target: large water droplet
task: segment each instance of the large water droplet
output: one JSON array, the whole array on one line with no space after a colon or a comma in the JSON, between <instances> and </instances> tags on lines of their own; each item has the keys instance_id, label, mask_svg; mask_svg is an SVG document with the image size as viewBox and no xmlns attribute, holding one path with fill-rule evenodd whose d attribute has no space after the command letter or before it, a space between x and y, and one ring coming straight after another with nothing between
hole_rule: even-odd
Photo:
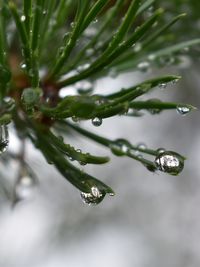
<instances>
[{"instance_id":1,"label":"large water droplet","mask_svg":"<svg viewBox=\"0 0 200 267\"><path fill-rule=\"evenodd\" d=\"M81 198L83 201L85 203L89 205L96 205L100 203L104 198L105 197L105 193L100 191L96 186L94 186L90 189L92 190L88 193L82 192L80 193L81 197Z\"/></svg>"},{"instance_id":2,"label":"large water droplet","mask_svg":"<svg viewBox=\"0 0 200 267\"><path fill-rule=\"evenodd\" d=\"M35 181L36 180L29 176L23 176L18 179L18 180L15 187L15 195L18 200L26 199L30 197L31 197L32 194L34 190L35 185L36 185Z\"/></svg>"},{"instance_id":3,"label":"large water droplet","mask_svg":"<svg viewBox=\"0 0 200 267\"><path fill-rule=\"evenodd\" d=\"M183 115L183 116L189 113L191 110L189 107L181 105L177 105L177 108L176 109L178 113L179 114Z\"/></svg>"},{"instance_id":4,"label":"large water droplet","mask_svg":"<svg viewBox=\"0 0 200 267\"><path fill-rule=\"evenodd\" d=\"M97 117L96 117L92 119L92 124L96 127L97 127L101 126L102 122L102 119Z\"/></svg>"},{"instance_id":5,"label":"large water droplet","mask_svg":"<svg viewBox=\"0 0 200 267\"><path fill-rule=\"evenodd\" d=\"M1 125L0 128L0 154L6 151L6 150L8 146L9 141L8 137L9 138L7 126L5 125Z\"/></svg>"},{"instance_id":6,"label":"large water droplet","mask_svg":"<svg viewBox=\"0 0 200 267\"><path fill-rule=\"evenodd\" d=\"M184 166L184 159L182 156L175 152L171 151L167 151L160 153L155 159L155 163L157 168L161 171L168 173L172 175L177 175L183 170Z\"/></svg>"}]
</instances>

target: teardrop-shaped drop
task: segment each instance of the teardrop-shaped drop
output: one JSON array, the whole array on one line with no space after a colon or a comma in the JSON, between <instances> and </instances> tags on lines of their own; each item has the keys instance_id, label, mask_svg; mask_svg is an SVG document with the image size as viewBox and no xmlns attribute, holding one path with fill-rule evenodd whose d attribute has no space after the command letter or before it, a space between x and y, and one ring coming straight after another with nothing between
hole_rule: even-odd
<instances>
[{"instance_id":1,"label":"teardrop-shaped drop","mask_svg":"<svg viewBox=\"0 0 200 267\"><path fill-rule=\"evenodd\" d=\"M168 173L172 175L177 175L183 170L184 166L184 158L179 154L175 152L171 151L165 151L161 153L155 158L155 164L157 168L161 171Z\"/></svg>"},{"instance_id":2,"label":"teardrop-shaped drop","mask_svg":"<svg viewBox=\"0 0 200 267\"><path fill-rule=\"evenodd\" d=\"M83 201L85 203L89 205L96 205L100 203L104 198L105 196L105 192L101 192L96 186L92 186L94 187L91 187L91 191L89 193L83 192L80 193L81 197L81 198Z\"/></svg>"},{"instance_id":3,"label":"teardrop-shaped drop","mask_svg":"<svg viewBox=\"0 0 200 267\"><path fill-rule=\"evenodd\" d=\"M32 194L34 190L36 183L35 179L33 177L26 175L28 176L23 176L19 178L15 186L15 195L18 200L26 199L30 197Z\"/></svg>"}]
</instances>

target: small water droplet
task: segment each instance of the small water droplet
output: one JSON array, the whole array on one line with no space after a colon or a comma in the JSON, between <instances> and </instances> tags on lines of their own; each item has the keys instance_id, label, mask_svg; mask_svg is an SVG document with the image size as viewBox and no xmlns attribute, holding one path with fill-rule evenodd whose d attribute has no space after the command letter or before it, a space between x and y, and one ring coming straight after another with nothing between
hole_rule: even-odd
<instances>
[{"instance_id":1,"label":"small water droplet","mask_svg":"<svg viewBox=\"0 0 200 267\"><path fill-rule=\"evenodd\" d=\"M147 110L149 111L148 112L152 114L152 115L159 114L161 113L162 109L156 108L151 108ZM151 104L151 102L155 103L159 103L163 102L159 99L155 98L153 99L154 98L148 100L148 102L150 102Z\"/></svg>"},{"instance_id":2,"label":"small water droplet","mask_svg":"<svg viewBox=\"0 0 200 267\"><path fill-rule=\"evenodd\" d=\"M22 70L26 70L26 66L27 68L26 63L22 62L20 65L20 67Z\"/></svg>"},{"instance_id":3,"label":"small water droplet","mask_svg":"<svg viewBox=\"0 0 200 267\"><path fill-rule=\"evenodd\" d=\"M130 144L127 140L123 139L117 139L112 143L110 144L110 148L113 154L117 156L122 156L128 152L131 146Z\"/></svg>"},{"instance_id":4,"label":"small water droplet","mask_svg":"<svg viewBox=\"0 0 200 267\"><path fill-rule=\"evenodd\" d=\"M91 191L88 193L82 192L80 193L81 197L81 198L83 201L85 203L89 205L96 205L100 203L104 198L105 197L105 193L100 191L96 186L92 186L94 187L91 187Z\"/></svg>"},{"instance_id":5,"label":"small water droplet","mask_svg":"<svg viewBox=\"0 0 200 267\"><path fill-rule=\"evenodd\" d=\"M24 15L23 14L20 18L21 22L24 22L26 20L26 16Z\"/></svg>"},{"instance_id":6,"label":"small water droplet","mask_svg":"<svg viewBox=\"0 0 200 267\"><path fill-rule=\"evenodd\" d=\"M141 51L142 47L141 43L136 43L133 48L134 52L136 52L136 53L140 51Z\"/></svg>"},{"instance_id":7,"label":"small water droplet","mask_svg":"<svg viewBox=\"0 0 200 267\"><path fill-rule=\"evenodd\" d=\"M15 187L15 194L17 199L20 200L29 198L32 194L34 190L34 188L36 184L36 182L32 177L28 176L23 176L19 178Z\"/></svg>"},{"instance_id":8,"label":"small water droplet","mask_svg":"<svg viewBox=\"0 0 200 267\"><path fill-rule=\"evenodd\" d=\"M93 91L94 87L92 82L88 80L86 80L76 83L75 87L77 91L80 95L89 94L91 94Z\"/></svg>"},{"instance_id":9,"label":"small water droplet","mask_svg":"<svg viewBox=\"0 0 200 267\"><path fill-rule=\"evenodd\" d=\"M149 60L151 61L155 61L157 57L155 54L150 54L148 57Z\"/></svg>"},{"instance_id":10,"label":"small water droplet","mask_svg":"<svg viewBox=\"0 0 200 267\"><path fill-rule=\"evenodd\" d=\"M143 150L147 149L147 147L145 143L139 143L137 146L137 147L139 150Z\"/></svg>"},{"instance_id":11,"label":"small water droplet","mask_svg":"<svg viewBox=\"0 0 200 267\"><path fill-rule=\"evenodd\" d=\"M9 137L8 130L6 125L0 125L0 154L6 151L8 146L9 141Z\"/></svg>"},{"instance_id":12,"label":"small water droplet","mask_svg":"<svg viewBox=\"0 0 200 267\"><path fill-rule=\"evenodd\" d=\"M177 175L183 170L184 166L184 159L182 156L175 152L171 151L167 151L160 153L155 159L155 164L157 168L161 171L168 173L172 175Z\"/></svg>"},{"instance_id":13,"label":"small water droplet","mask_svg":"<svg viewBox=\"0 0 200 267\"><path fill-rule=\"evenodd\" d=\"M79 118L75 116L71 116L73 117L71 118L73 122L79 122Z\"/></svg>"},{"instance_id":14,"label":"small water droplet","mask_svg":"<svg viewBox=\"0 0 200 267\"><path fill-rule=\"evenodd\" d=\"M96 117L92 119L92 124L96 127L97 127L101 126L102 122L102 119L97 117Z\"/></svg>"},{"instance_id":15,"label":"small water droplet","mask_svg":"<svg viewBox=\"0 0 200 267\"><path fill-rule=\"evenodd\" d=\"M179 82L179 81L178 77L176 80L175 78L172 82L172 84L175 84Z\"/></svg>"},{"instance_id":16,"label":"small water droplet","mask_svg":"<svg viewBox=\"0 0 200 267\"><path fill-rule=\"evenodd\" d=\"M149 69L150 65L148 61L143 61L145 62L140 62L137 66L139 70L143 72L147 72Z\"/></svg>"},{"instance_id":17,"label":"small water droplet","mask_svg":"<svg viewBox=\"0 0 200 267\"><path fill-rule=\"evenodd\" d=\"M178 114L183 115L183 116L188 114L191 110L189 107L182 105L177 105L177 108L176 109Z\"/></svg>"},{"instance_id":18,"label":"small water droplet","mask_svg":"<svg viewBox=\"0 0 200 267\"><path fill-rule=\"evenodd\" d=\"M71 22L70 25L73 29L75 26L75 22Z\"/></svg>"},{"instance_id":19,"label":"small water droplet","mask_svg":"<svg viewBox=\"0 0 200 267\"><path fill-rule=\"evenodd\" d=\"M167 87L167 83L161 83L158 85L160 89L165 89Z\"/></svg>"},{"instance_id":20,"label":"small water droplet","mask_svg":"<svg viewBox=\"0 0 200 267\"><path fill-rule=\"evenodd\" d=\"M98 20L96 17L93 21L93 24L95 24L99 21Z\"/></svg>"},{"instance_id":21,"label":"small water droplet","mask_svg":"<svg viewBox=\"0 0 200 267\"><path fill-rule=\"evenodd\" d=\"M77 67L77 71L80 72L81 72L89 68L90 66L90 64L88 63L81 65Z\"/></svg>"}]
</instances>

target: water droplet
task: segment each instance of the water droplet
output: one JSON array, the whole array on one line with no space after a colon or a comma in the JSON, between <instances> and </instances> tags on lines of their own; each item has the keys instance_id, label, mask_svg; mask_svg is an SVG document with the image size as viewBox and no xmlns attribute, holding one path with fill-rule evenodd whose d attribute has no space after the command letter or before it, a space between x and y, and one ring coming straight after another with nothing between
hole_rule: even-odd
<instances>
[{"instance_id":1,"label":"water droplet","mask_svg":"<svg viewBox=\"0 0 200 267\"><path fill-rule=\"evenodd\" d=\"M131 146L129 142L127 140L123 139L118 139L116 140L112 143L110 144L110 148L113 154L117 156L122 156L128 152Z\"/></svg>"},{"instance_id":2,"label":"water droplet","mask_svg":"<svg viewBox=\"0 0 200 267\"><path fill-rule=\"evenodd\" d=\"M135 51L133 52L137 52L141 51L142 47L141 43L136 43L138 44L135 44L133 50Z\"/></svg>"},{"instance_id":3,"label":"water droplet","mask_svg":"<svg viewBox=\"0 0 200 267\"><path fill-rule=\"evenodd\" d=\"M137 66L139 70L143 72L147 72L149 69L150 65L148 61L143 61L145 62L140 62Z\"/></svg>"},{"instance_id":4,"label":"water droplet","mask_svg":"<svg viewBox=\"0 0 200 267\"><path fill-rule=\"evenodd\" d=\"M15 189L15 194L17 199L20 200L29 198L32 194L35 186L36 184L36 180L29 176L23 176L21 177L20 177L16 184Z\"/></svg>"},{"instance_id":5,"label":"water droplet","mask_svg":"<svg viewBox=\"0 0 200 267\"><path fill-rule=\"evenodd\" d=\"M71 22L70 25L73 29L75 26L75 22Z\"/></svg>"},{"instance_id":6,"label":"water droplet","mask_svg":"<svg viewBox=\"0 0 200 267\"><path fill-rule=\"evenodd\" d=\"M150 108L149 107L148 112L152 114L152 115L159 114L161 113L162 109L156 108ZM150 102L155 103L159 103L163 102L159 99L155 98L153 99L154 98L150 99L146 102L149 102L152 103Z\"/></svg>"},{"instance_id":7,"label":"water droplet","mask_svg":"<svg viewBox=\"0 0 200 267\"><path fill-rule=\"evenodd\" d=\"M147 147L145 143L139 143L137 146L137 147L139 150L143 150L147 149Z\"/></svg>"},{"instance_id":8,"label":"water droplet","mask_svg":"<svg viewBox=\"0 0 200 267\"><path fill-rule=\"evenodd\" d=\"M172 84L175 84L179 82L179 81L178 77L176 80L175 78L172 82Z\"/></svg>"},{"instance_id":9,"label":"water droplet","mask_svg":"<svg viewBox=\"0 0 200 267\"><path fill-rule=\"evenodd\" d=\"M158 85L160 89L165 89L167 87L167 83L161 83Z\"/></svg>"},{"instance_id":10,"label":"water droplet","mask_svg":"<svg viewBox=\"0 0 200 267\"><path fill-rule=\"evenodd\" d=\"M25 63L23 61L20 65L20 67L22 70L26 70L26 66L27 67Z\"/></svg>"},{"instance_id":11,"label":"water droplet","mask_svg":"<svg viewBox=\"0 0 200 267\"><path fill-rule=\"evenodd\" d=\"M100 191L96 186L94 186L90 189L92 190L88 193L82 192L80 193L81 197L81 198L83 201L85 203L89 205L96 205L100 203L104 198L105 197L105 193Z\"/></svg>"},{"instance_id":12,"label":"water droplet","mask_svg":"<svg viewBox=\"0 0 200 267\"><path fill-rule=\"evenodd\" d=\"M118 76L118 72L117 72L116 68L112 67L114 68L111 68L109 72L109 76L112 78L116 78Z\"/></svg>"},{"instance_id":13,"label":"water droplet","mask_svg":"<svg viewBox=\"0 0 200 267\"><path fill-rule=\"evenodd\" d=\"M152 61L156 60L157 56L154 54L150 54L148 57L149 60Z\"/></svg>"},{"instance_id":14,"label":"water droplet","mask_svg":"<svg viewBox=\"0 0 200 267\"><path fill-rule=\"evenodd\" d=\"M177 108L176 109L178 114L183 115L183 116L188 114L191 110L189 107L182 105L177 105Z\"/></svg>"},{"instance_id":15,"label":"water droplet","mask_svg":"<svg viewBox=\"0 0 200 267\"><path fill-rule=\"evenodd\" d=\"M77 71L80 72L81 72L89 68L90 66L90 64L88 63L81 65L77 67Z\"/></svg>"},{"instance_id":16,"label":"water droplet","mask_svg":"<svg viewBox=\"0 0 200 267\"><path fill-rule=\"evenodd\" d=\"M92 119L92 124L97 127L101 126L102 122L102 119L97 117L96 117Z\"/></svg>"},{"instance_id":17,"label":"water droplet","mask_svg":"<svg viewBox=\"0 0 200 267\"><path fill-rule=\"evenodd\" d=\"M0 154L6 151L8 146L9 140L8 130L6 125L0 125Z\"/></svg>"},{"instance_id":18,"label":"water droplet","mask_svg":"<svg viewBox=\"0 0 200 267\"><path fill-rule=\"evenodd\" d=\"M70 162L71 161L74 161L74 158L73 157L69 157Z\"/></svg>"},{"instance_id":19,"label":"water droplet","mask_svg":"<svg viewBox=\"0 0 200 267\"><path fill-rule=\"evenodd\" d=\"M166 151L165 148L158 148L156 151L160 154Z\"/></svg>"},{"instance_id":20,"label":"water droplet","mask_svg":"<svg viewBox=\"0 0 200 267\"><path fill-rule=\"evenodd\" d=\"M23 14L20 18L21 22L24 22L26 20L26 16L24 15Z\"/></svg>"},{"instance_id":21,"label":"water droplet","mask_svg":"<svg viewBox=\"0 0 200 267\"><path fill-rule=\"evenodd\" d=\"M99 21L98 20L96 17L93 21L93 24L95 24Z\"/></svg>"},{"instance_id":22,"label":"water droplet","mask_svg":"<svg viewBox=\"0 0 200 267\"><path fill-rule=\"evenodd\" d=\"M177 175L183 170L184 166L184 159L182 156L175 152L171 151L167 151L160 153L155 159L155 164L157 168L161 171L168 173L172 175Z\"/></svg>"},{"instance_id":23,"label":"water droplet","mask_svg":"<svg viewBox=\"0 0 200 267\"><path fill-rule=\"evenodd\" d=\"M89 56L90 56L94 53L94 49L90 48L86 50L86 55Z\"/></svg>"},{"instance_id":24,"label":"water droplet","mask_svg":"<svg viewBox=\"0 0 200 267\"><path fill-rule=\"evenodd\" d=\"M91 94L93 91L94 87L92 82L88 80L86 80L76 83L75 88L76 86L77 91L80 95L89 94Z\"/></svg>"},{"instance_id":25,"label":"water droplet","mask_svg":"<svg viewBox=\"0 0 200 267\"><path fill-rule=\"evenodd\" d=\"M71 116L73 117L71 118L73 122L79 122L79 118L75 116Z\"/></svg>"}]
</instances>

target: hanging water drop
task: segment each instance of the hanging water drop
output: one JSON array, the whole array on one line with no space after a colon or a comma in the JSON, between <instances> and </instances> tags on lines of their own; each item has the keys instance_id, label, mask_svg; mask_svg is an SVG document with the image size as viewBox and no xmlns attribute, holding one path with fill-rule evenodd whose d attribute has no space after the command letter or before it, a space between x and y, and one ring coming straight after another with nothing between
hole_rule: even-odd
<instances>
[{"instance_id":1,"label":"hanging water drop","mask_svg":"<svg viewBox=\"0 0 200 267\"><path fill-rule=\"evenodd\" d=\"M8 137L9 138L7 126L5 125L1 125L0 128L0 154L6 151L8 146L9 141Z\"/></svg>"},{"instance_id":2,"label":"hanging water drop","mask_svg":"<svg viewBox=\"0 0 200 267\"><path fill-rule=\"evenodd\" d=\"M101 126L102 122L102 119L97 117L96 117L92 119L92 124L96 127L97 127Z\"/></svg>"},{"instance_id":3,"label":"hanging water drop","mask_svg":"<svg viewBox=\"0 0 200 267\"><path fill-rule=\"evenodd\" d=\"M183 115L183 116L188 114L191 110L189 107L182 105L177 105L177 108L176 109L178 114Z\"/></svg>"},{"instance_id":4,"label":"hanging water drop","mask_svg":"<svg viewBox=\"0 0 200 267\"><path fill-rule=\"evenodd\" d=\"M183 170L184 166L184 159L182 156L175 152L171 151L167 151L160 153L155 159L155 164L158 169L159 170L168 173L172 175L177 175Z\"/></svg>"},{"instance_id":5,"label":"hanging water drop","mask_svg":"<svg viewBox=\"0 0 200 267\"><path fill-rule=\"evenodd\" d=\"M105 192L101 192L96 186L92 186L94 187L91 187L91 191L88 193L82 192L80 193L81 197L81 198L83 201L85 203L89 205L96 205L100 203L104 198L105 196Z\"/></svg>"},{"instance_id":6,"label":"hanging water drop","mask_svg":"<svg viewBox=\"0 0 200 267\"><path fill-rule=\"evenodd\" d=\"M30 198L34 190L34 188L36 184L35 179L32 178L34 177L28 176L23 176L18 179L18 180L15 187L15 195L18 201L19 200L25 199Z\"/></svg>"}]
</instances>

